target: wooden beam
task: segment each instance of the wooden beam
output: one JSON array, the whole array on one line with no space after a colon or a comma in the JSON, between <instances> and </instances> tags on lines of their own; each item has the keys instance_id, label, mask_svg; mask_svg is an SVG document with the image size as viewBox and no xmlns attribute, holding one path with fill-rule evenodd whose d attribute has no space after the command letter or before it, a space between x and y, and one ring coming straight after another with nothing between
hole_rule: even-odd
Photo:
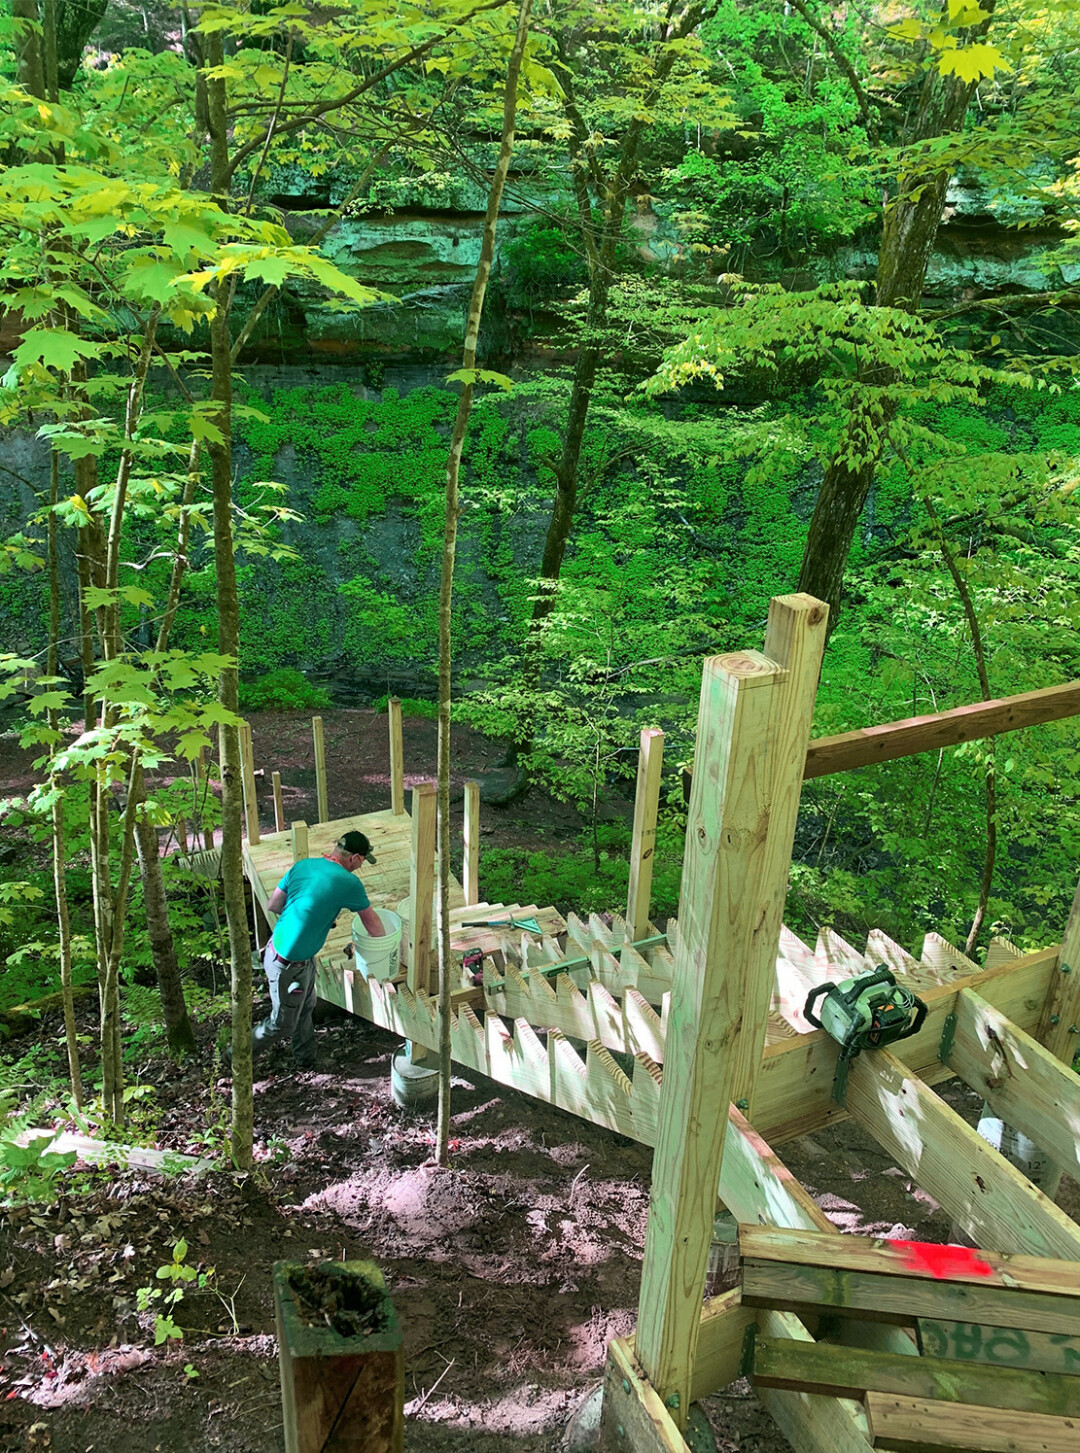
<instances>
[{"instance_id":1,"label":"wooden beam","mask_svg":"<svg viewBox=\"0 0 1080 1453\"><path fill-rule=\"evenodd\" d=\"M1061 945L1058 970L1052 982L1037 1036L1041 1043L1059 1059L1071 1066L1080 1048L1080 885L1078 885Z\"/></svg>"},{"instance_id":2,"label":"wooden beam","mask_svg":"<svg viewBox=\"0 0 1080 1453\"><path fill-rule=\"evenodd\" d=\"M866 1453L870 1447L866 1415L858 1402L795 1391L762 1388L757 1395L796 1453ZM813 1339L801 1322L791 1313L764 1308L758 1314L757 1322L766 1336L810 1343Z\"/></svg>"},{"instance_id":3,"label":"wooden beam","mask_svg":"<svg viewBox=\"0 0 1080 1453\"><path fill-rule=\"evenodd\" d=\"M241 723L240 736L242 785L248 843L258 845L261 840L260 836L253 759L252 737L250 724L246 721Z\"/></svg>"},{"instance_id":4,"label":"wooden beam","mask_svg":"<svg viewBox=\"0 0 1080 1453\"><path fill-rule=\"evenodd\" d=\"M282 787L280 772L274 771L272 775L272 781L275 818L275 831L284 832L286 824L285 820Z\"/></svg>"},{"instance_id":5,"label":"wooden beam","mask_svg":"<svg viewBox=\"0 0 1080 1453\"><path fill-rule=\"evenodd\" d=\"M432 955L431 948L436 838L437 790L434 783L420 783L412 790L412 837L411 842L407 982L410 990L428 992Z\"/></svg>"},{"instance_id":6,"label":"wooden beam","mask_svg":"<svg viewBox=\"0 0 1080 1453\"><path fill-rule=\"evenodd\" d=\"M623 1339L614 1338L609 1345L597 1453L690 1453L680 1430Z\"/></svg>"},{"instance_id":7,"label":"wooden beam","mask_svg":"<svg viewBox=\"0 0 1080 1453\"><path fill-rule=\"evenodd\" d=\"M751 936L749 970L742 1018L733 1045L735 1067L730 1099L738 1103L746 1101L751 1121L755 1117L756 1093L776 975L777 955L802 783L802 766L808 741L826 637L828 607L807 594L798 594L770 600L764 655L783 669L787 676L772 693L766 764L768 774L765 854L761 866L760 911Z\"/></svg>"},{"instance_id":8,"label":"wooden beam","mask_svg":"<svg viewBox=\"0 0 1080 1453\"><path fill-rule=\"evenodd\" d=\"M664 739L664 732L654 728L641 730L630 861L626 922L629 942L645 937L648 928Z\"/></svg>"},{"instance_id":9,"label":"wooden beam","mask_svg":"<svg viewBox=\"0 0 1080 1453\"><path fill-rule=\"evenodd\" d=\"M742 1304L741 1288L736 1286L706 1301L701 1312L701 1324L691 1387L691 1401L697 1401L722 1389L741 1376L747 1330L756 1320L757 1310Z\"/></svg>"},{"instance_id":10,"label":"wooden beam","mask_svg":"<svg viewBox=\"0 0 1080 1453\"><path fill-rule=\"evenodd\" d=\"M873 1445L887 1448L894 1453L959 1453L959 1449L975 1453L1075 1453L1080 1439L1080 1420L998 1410L989 1419L983 1410L960 1404L909 1398L881 1393L869 1393L866 1401Z\"/></svg>"},{"instance_id":11,"label":"wooden beam","mask_svg":"<svg viewBox=\"0 0 1080 1453\"><path fill-rule=\"evenodd\" d=\"M1062 1375L1080 1382L1080 1334L1049 1333L963 1321L919 1318L916 1325L921 1347L927 1357L951 1358L963 1363L987 1364L995 1369L1014 1367Z\"/></svg>"},{"instance_id":12,"label":"wooden beam","mask_svg":"<svg viewBox=\"0 0 1080 1453\"><path fill-rule=\"evenodd\" d=\"M774 885L766 883L769 795L768 727L783 670L757 652L709 658L704 662L696 745L697 765L688 817L679 916L679 938L667 1034L667 1053L640 1294L636 1352L651 1381L683 1422L687 1412L727 1117L716 1110L729 1103L735 1068L733 1044L748 1009L746 997L755 962L757 928L771 905Z\"/></svg>"},{"instance_id":13,"label":"wooden beam","mask_svg":"<svg viewBox=\"0 0 1080 1453\"><path fill-rule=\"evenodd\" d=\"M776 1308L804 1315L834 1313L872 1322L914 1326L922 1317L934 1320L969 1320L976 1323L1068 1336L1076 1331L1078 1311L1075 1299L1035 1294L1018 1295L1013 1289L945 1280L924 1280L843 1269L801 1261L781 1262L743 1257L742 1299L744 1305Z\"/></svg>"},{"instance_id":14,"label":"wooden beam","mask_svg":"<svg viewBox=\"0 0 1080 1453\"><path fill-rule=\"evenodd\" d=\"M329 813L324 744L323 725L321 717L312 717L312 723L316 779L318 819L320 823L329 821Z\"/></svg>"},{"instance_id":15,"label":"wooden beam","mask_svg":"<svg viewBox=\"0 0 1080 1453\"><path fill-rule=\"evenodd\" d=\"M480 810L480 791L478 782L468 780L464 785L463 856L463 883L466 905L474 905L480 902L478 883Z\"/></svg>"},{"instance_id":16,"label":"wooden beam","mask_svg":"<svg viewBox=\"0 0 1080 1453\"><path fill-rule=\"evenodd\" d=\"M987 702L979 702L940 713L911 718L818 739L809 744L803 777L810 779L1007 732L1080 714L1080 681L1053 687L1045 688Z\"/></svg>"},{"instance_id":17,"label":"wooden beam","mask_svg":"<svg viewBox=\"0 0 1080 1453\"><path fill-rule=\"evenodd\" d=\"M402 716L400 699L392 697L387 702L389 731L391 803L391 810L396 816L405 813Z\"/></svg>"},{"instance_id":18,"label":"wooden beam","mask_svg":"<svg viewBox=\"0 0 1080 1453\"><path fill-rule=\"evenodd\" d=\"M1073 1260L1052 1260L1041 1256L1017 1255L951 1245L838 1234L828 1225L825 1232L811 1227L782 1225L776 1227L742 1223L739 1229L740 1254L752 1260L802 1265L842 1272L861 1272L897 1279L905 1284L924 1282L939 1287L945 1283L957 1287L1006 1289L1020 1298L1029 1295L1066 1299L1071 1306L1073 1315L1080 1319L1080 1266ZM1064 1315L1064 1301L1058 1309ZM1016 1325L1039 1325L1021 1322Z\"/></svg>"},{"instance_id":19,"label":"wooden beam","mask_svg":"<svg viewBox=\"0 0 1080 1453\"><path fill-rule=\"evenodd\" d=\"M887 1049L863 1053L850 1064L846 1102L853 1116L906 1172L953 1217L974 1241L1007 1251L1067 1259L1080 1258L1080 1228L909 1070Z\"/></svg>"},{"instance_id":20,"label":"wooden beam","mask_svg":"<svg viewBox=\"0 0 1080 1453\"><path fill-rule=\"evenodd\" d=\"M292 859L294 863L305 859L309 856L308 835L308 827L304 821L296 821L291 824L291 837Z\"/></svg>"},{"instance_id":21,"label":"wooden beam","mask_svg":"<svg viewBox=\"0 0 1080 1453\"><path fill-rule=\"evenodd\" d=\"M958 995L952 1045L945 1059L964 1081L984 1097L993 1114L1035 1143L1071 1176L1080 1180L1080 1078L1050 1051L971 990L964 990Z\"/></svg>"},{"instance_id":22,"label":"wooden beam","mask_svg":"<svg viewBox=\"0 0 1080 1453\"><path fill-rule=\"evenodd\" d=\"M905 1356L834 1345L759 1337L754 1340L751 1382L756 1386L861 1399L867 1391L1061 1416L1080 1416L1080 1379L969 1362Z\"/></svg>"}]
</instances>

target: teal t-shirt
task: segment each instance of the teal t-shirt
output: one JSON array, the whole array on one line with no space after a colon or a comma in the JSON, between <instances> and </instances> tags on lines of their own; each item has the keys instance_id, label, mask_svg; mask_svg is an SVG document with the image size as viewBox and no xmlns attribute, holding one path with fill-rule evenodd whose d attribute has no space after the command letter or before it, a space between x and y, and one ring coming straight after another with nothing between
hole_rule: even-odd
<instances>
[{"instance_id":1,"label":"teal t-shirt","mask_svg":"<svg viewBox=\"0 0 1080 1453\"><path fill-rule=\"evenodd\" d=\"M369 907L369 899L362 882L339 863L325 858L308 858L295 863L277 886L288 898L272 934L274 948L281 957L296 961L312 959L321 949L338 914L344 907L359 912Z\"/></svg>"}]
</instances>

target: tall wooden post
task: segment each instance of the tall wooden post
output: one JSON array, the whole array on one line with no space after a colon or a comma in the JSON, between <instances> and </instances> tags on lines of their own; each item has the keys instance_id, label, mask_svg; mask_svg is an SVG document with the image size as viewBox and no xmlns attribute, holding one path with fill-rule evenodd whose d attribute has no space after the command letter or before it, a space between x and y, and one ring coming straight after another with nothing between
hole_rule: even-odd
<instances>
[{"instance_id":1,"label":"tall wooden post","mask_svg":"<svg viewBox=\"0 0 1080 1453\"><path fill-rule=\"evenodd\" d=\"M315 761L318 817L319 823L328 822L329 816L322 717L313 717L312 722Z\"/></svg>"},{"instance_id":2,"label":"tall wooden post","mask_svg":"<svg viewBox=\"0 0 1080 1453\"><path fill-rule=\"evenodd\" d=\"M1037 1037L1052 1054L1070 1065L1080 1050L1080 885L1078 885L1060 948L1057 970L1052 979Z\"/></svg>"},{"instance_id":3,"label":"tall wooden post","mask_svg":"<svg viewBox=\"0 0 1080 1453\"><path fill-rule=\"evenodd\" d=\"M645 729L641 732L631 852L626 920L630 942L646 937L649 919L659 795L661 781L664 735L660 729Z\"/></svg>"},{"instance_id":4,"label":"tall wooden post","mask_svg":"<svg viewBox=\"0 0 1080 1453\"><path fill-rule=\"evenodd\" d=\"M797 714L809 726L809 713L788 696L795 683L788 669L756 651L707 659L704 666L679 912L680 934L675 960L635 1347L648 1378L680 1426L686 1418L729 1105L740 1065L749 1057L768 1011L792 844L771 826L774 803L784 816L797 801L803 758L772 750L785 736L787 721ZM773 601L793 632L806 632L823 647L827 608L806 595Z\"/></svg>"},{"instance_id":5,"label":"tall wooden post","mask_svg":"<svg viewBox=\"0 0 1080 1453\"><path fill-rule=\"evenodd\" d=\"M272 782L275 817L275 829L278 833L285 831L285 821L281 777L279 771L273 771L272 776Z\"/></svg>"},{"instance_id":6,"label":"tall wooden post","mask_svg":"<svg viewBox=\"0 0 1080 1453\"><path fill-rule=\"evenodd\" d=\"M250 724L246 721L241 724L240 734L240 745L242 784L248 842L253 845L259 844L260 838L254 773L252 737Z\"/></svg>"},{"instance_id":7,"label":"tall wooden post","mask_svg":"<svg viewBox=\"0 0 1080 1453\"><path fill-rule=\"evenodd\" d=\"M292 859L294 863L305 859L309 856L308 837L308 828L306 823L302 821L296 821L291 824L292 845Z\"/></svg>"},{"instance_id":8,"label":"tall wooden post","mask_svg":"<svg viewBox=\"0 0 1080 1453\"><path fill-rule=\"evenodd\" d=\"M407 980L409 990L429 992L430 983L432 922L435 869L437 791L435 783L420 783L412 790L412 828L410 874L410 901Z\"/></svg>"},{"instance_id":9,"label":"tall wooden post","mask_svg":"<svg viewBox=\"0 0 1080 1453\"><path fill-rule=\"evenodd\" d=\"M402 719L401 702L397 697L388 699L388 708L390 761L391 809L396 816L405 813Z\"/></svg>"},{"instance_id":10,"label":"tall wooden post","mask_svg":"<svg viewBox=\"0 0 1080 1453\"><path fill-rule=\"evenodd\" d=\"M465 900L467 905L476 905L479 901L478 877L480 792L479 783L468 780L464 785L464 817L463 832L464 848L463 871Z\"/></svg>"}]
</instances>

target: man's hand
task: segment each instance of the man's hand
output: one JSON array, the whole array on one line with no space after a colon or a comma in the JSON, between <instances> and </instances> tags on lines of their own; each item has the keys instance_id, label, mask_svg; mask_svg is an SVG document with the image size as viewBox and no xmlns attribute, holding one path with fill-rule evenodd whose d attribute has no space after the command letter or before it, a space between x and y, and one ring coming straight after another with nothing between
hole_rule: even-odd
<instances>
[{"instance_id":1,"label":"man's hand","mask_svg":"<svg viewBox=\"0 0 1080 1453\"><path fill-rule=\"evenodd\" d=\"M374 909L369 907L359 912L360 919L369 936L374 937L385 936L386 932L378 915Z\"/></svg>"}]
</instances>

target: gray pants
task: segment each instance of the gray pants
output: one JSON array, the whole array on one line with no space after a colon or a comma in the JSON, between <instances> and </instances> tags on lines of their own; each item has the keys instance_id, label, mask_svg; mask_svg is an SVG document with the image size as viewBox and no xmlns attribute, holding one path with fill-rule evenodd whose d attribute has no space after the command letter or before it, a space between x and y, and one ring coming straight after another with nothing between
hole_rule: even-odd
<instances>
[{"instance_id":1,"label":"gray pants","mask_svg":"<svg viewBox=\"0 0 1080 1453\"><path fill-rule=\"evenodd\" d=\"M255 1027L252 1036L252 1056L287 1037L291 1039L294 1060L298 1067L311 1068L315 1063L315 1038L312 1016L317 997L315 985L315 959L292 964L280 958L270 941L264 951L263 964L267 977L271 1001L271 1016Z\"/></svg>"}]
</instances>

